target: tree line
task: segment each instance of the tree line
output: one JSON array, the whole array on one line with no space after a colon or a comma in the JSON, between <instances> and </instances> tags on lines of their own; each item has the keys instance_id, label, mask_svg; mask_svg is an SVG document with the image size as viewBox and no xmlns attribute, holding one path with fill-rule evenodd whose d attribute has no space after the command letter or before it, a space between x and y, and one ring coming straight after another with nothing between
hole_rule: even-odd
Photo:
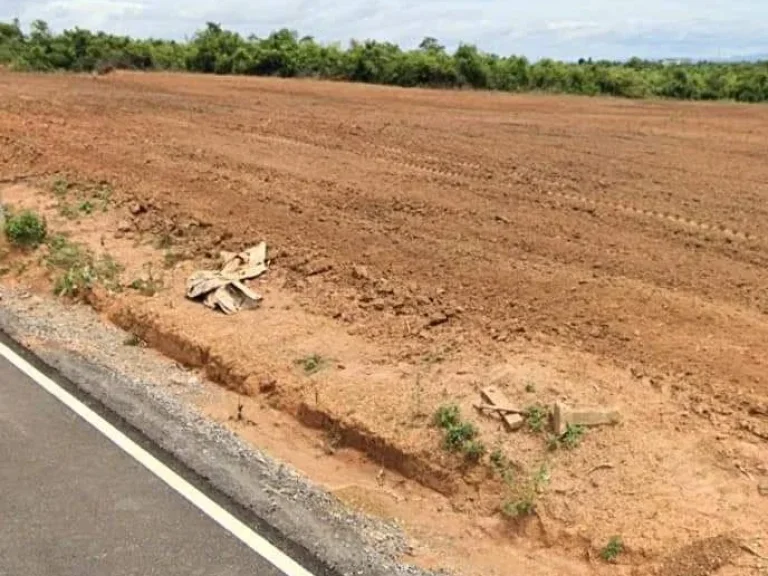
<instances>
[{"instance_id":1,"label":"tree line","mask_svg":"<svg viewBox=\"0 0 768 576\"><path fill-rule=\"evenodd\" d=\"M747 102L768 101L768 62L742 63L703 62L675 63L634 58L624 62L584 59L574 62L563 62L547 59L532 62L521 56L500 56L483 52L473 45L463 43L451 53L434 38L425 38L417 48L406 51L393 43L370 40L352 42L347 46L320 43L310 36L301 37L294 31L283 29L261 38L252 35L246 37L210 22L185 42L156 39L138 39L77 28L54 34L44 21L36 20L25 34L17 21L0 23L0 64L17 70L40 71L91 71L106 67L146 70L174 70L207 73L291 77L307 77L412 87L469 88L515 92L534 91L591 95L607 95L634 98L657 97L692 100L713 100L726 99Z\"/></svg>"}]
</instances>

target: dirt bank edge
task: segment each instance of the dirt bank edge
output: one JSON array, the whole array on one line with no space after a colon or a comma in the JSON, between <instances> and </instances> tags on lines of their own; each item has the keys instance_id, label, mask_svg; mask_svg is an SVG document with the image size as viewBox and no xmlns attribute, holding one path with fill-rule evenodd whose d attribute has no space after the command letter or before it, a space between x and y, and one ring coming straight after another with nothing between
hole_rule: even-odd
<instances>
[{"instance_id":1,"label":"dirt bank edge","mask_svg":"<svg viewBox=\"0 0 768 576\"><path fill-rule=\"evenodd\" d=\"M344 508L331 496L288 467L247 445L229 431L207 419L191 407L141 378L107 365L103 360L65 349L63 336L54 324L55 315L30 312L27 304L5 290L0 308L0 339L16 347L49 370L65 378L78 394L98 404L121 420L124 428L132 429L155 445L154 450L174 460L181 473L191 473L228 508L232 509L264 536L305 564L319 576L344 575L427 575L414 567L399 564L394 558L405 546L400 533L395 527L352 513ZM88 331L103 329L103 336L120 339L120 333L101 323L89 309L66 310L57 303L37 300L34 307L60 307L62 314L88 315ZM45 345L59 341L63 347Z\"/></svg>"}]
</instances>

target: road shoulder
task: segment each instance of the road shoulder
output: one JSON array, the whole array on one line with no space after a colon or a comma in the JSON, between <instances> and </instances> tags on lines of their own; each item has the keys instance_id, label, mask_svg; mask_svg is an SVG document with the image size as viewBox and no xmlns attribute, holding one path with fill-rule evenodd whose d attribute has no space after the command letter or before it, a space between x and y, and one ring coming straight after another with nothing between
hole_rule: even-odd
<instances>
[{"instance_id":1,"label":"road shoulder","mask_svg":"<svg viewBox=\"0 0 768 576\"><path fill-rule=\"evenodd\" d=\"M352 513L331 496L288 467L247 445L228 430L204 417L183 400L184 388L177 386L174 394L156 383L162 379L179 381L178 367L150 350L126 347L124 333L100 320L91 310L84 307L66 307L57 302L5 289L0 308L0 327L3 342L20 350L41 369L62 382L73 393L102 413L178 472L201 487L222 505L239 516L266 538L318 574L421 574L417 569L399 564L395 559L407 546L396 526Z\"/></svg>"}]
</instances>

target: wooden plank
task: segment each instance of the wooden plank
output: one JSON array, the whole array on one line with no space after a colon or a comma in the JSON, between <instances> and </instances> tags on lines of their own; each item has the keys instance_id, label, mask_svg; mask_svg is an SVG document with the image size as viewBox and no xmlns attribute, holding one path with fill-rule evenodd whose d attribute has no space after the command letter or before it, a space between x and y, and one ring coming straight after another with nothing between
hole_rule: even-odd
<instances>
[{"instance_id":1,"label":"wooden plank","mask_svg":"<svg viewBox=\"0 0 768 576\"><path fill-rule=\"evenodd\" d=\"M508 430L513 431L519 430L524 425L524 419L522 415L518 413L510 413L506 412L506 408L511 406L505 395L495 386L489 386L481 390L481 395L485 401L494 406L504 407L505 410L500 415Z\"/></svg>"},{"instance_id":2,"label":"wooden plank","mask_svg":"<svg viewBox=\"0 0 768 576\"><path fill-rule=\"evenodd\" d=\"M479 403L473 405L474 408L482 412L488 412L502 414L500 413L515 414L519 414L524 415L525 411L511 405L493 405L486 403Z\"/></svg>"}]
</instances>

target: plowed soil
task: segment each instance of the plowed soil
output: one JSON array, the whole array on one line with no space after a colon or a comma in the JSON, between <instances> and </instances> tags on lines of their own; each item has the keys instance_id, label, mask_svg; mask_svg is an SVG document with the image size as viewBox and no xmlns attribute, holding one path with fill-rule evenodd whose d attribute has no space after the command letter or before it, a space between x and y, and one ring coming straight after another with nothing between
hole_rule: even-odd
<instances>
[{"instance_id":1,"label":"plowed soil","mask_svg":"<svg viewBox=\"0 0 768 576\"><path fill-rule=\"evenodd\" d=\"M571 558L582 554L578 536L593 550L619 530L629 543L631 564L658 561L672 550L740 529L766 534L766 502L755 486L768 475L768 377L765 372L768 316L768 107L724 104L697 104L411 90L305 81L120 73L103 78L0 74L0 180L48 178L55 174L114 185L117 204L141 203L144 229L180 237L198 260L267 239L286 292L304 313L320 318L312 329L345 334L334 346L335 355L359 344L349 363L376 356L376 366L426 366L426 414L439 400L454 398L470 411L476 385L501 366L516 378L555 382L539 400L610 401L625 407L626 425L561 463L569 480L559 487L554 479L549 519L561 526L560 539L542 539ZM328 393L340 415L353 405L363 428L378 437L396 436L397 416L387 418L386 400L368 413L349 384ZM423 450L433 438L425 432L398 441ZM408 401L391 400L394 415L408 413ZM364 393L396 396L399 389L378 390L371 383ZM507 383L509 397L524 398L521 385ZM609 475L604 482L591 476L597 469Z\"/></svg>"}]
</instances>

